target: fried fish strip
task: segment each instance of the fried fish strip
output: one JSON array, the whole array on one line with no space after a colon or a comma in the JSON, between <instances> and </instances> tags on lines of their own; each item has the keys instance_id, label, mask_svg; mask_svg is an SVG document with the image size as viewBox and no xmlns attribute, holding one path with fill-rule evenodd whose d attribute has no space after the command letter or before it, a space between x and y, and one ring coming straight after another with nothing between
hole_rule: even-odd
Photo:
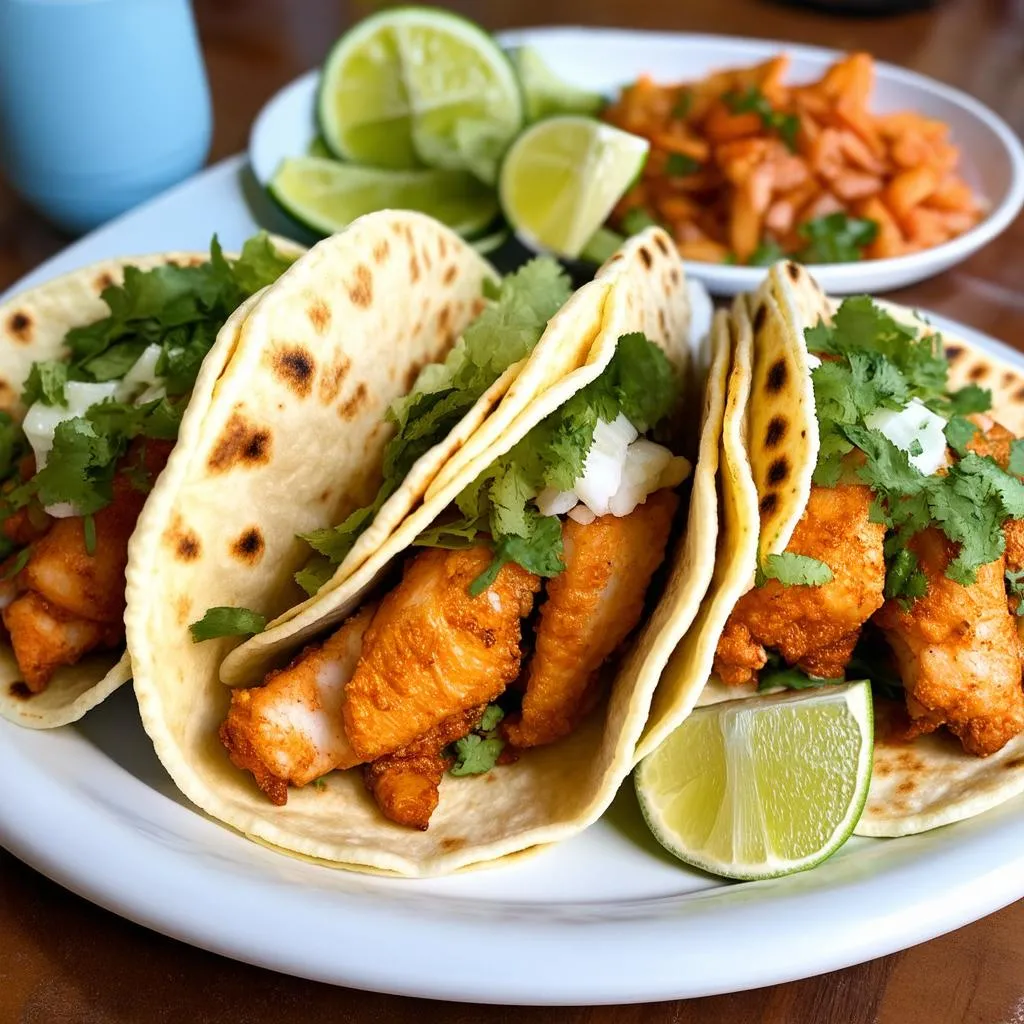
<instances>
[{"instance_id":1,"label":"fried fish strip","mask_svg":"<svg viewBox=\"0 0 1024 1024\"><path fill-rule=\"evenodd\" d=\"M57 668L75 663L92 650L115 647L123 641L124 631L123 624L107 624L76 616L49 602L42 595L29 591L16 598L0 612L4 624L10 635L14 655L27 688L34 693L43 692Z\"/></svg>"},{"instance_id":2,"label":"fried fish strip","mask_svg":"<svg viewBox=\"0 0 1024 1024\"><path fill-rule=\"evenodd\" d=\"M944 724L960 738L966 751L984 757L997 751L1024 728L1024 693L1021 688L1022 654L1014 620L1007 609L1004 580L1005 562L1004 556L978 569L976 583L964 587L944 575L950 560L955 557L958 548L933 527L916 536L910 544L928 581L928 592L905 609L895 600L889 600L874 618L894 651L907 692L907 704L914 735L930 732Z\"/></svg>"},{"instance_id":3,"label":"fried fish strip","mask_svg":"<svg viewBox=\"0 0 1024 1024\"><path fill-rule=\"evenodd\" d=\"M504 732L512 746L523 748L551 743L569 734L594 703L599 669L639 622L650 578L662 562L679 497L665 489L654 494L627 516L604 515L586 526L568 518L563 527L563 557L566 569L548 584L546 600L541 609L534 654L530 665L521 719L509 723Z\"/></svg>"},{"instance_id":4,"label":"fried fish strip","mask_svg":"<svg viewBox=\"0 0 1024 1024\"><path fill-rule=\"evenodd\" d=\"M788 664L795 664L811 675L829 678L842 676L864 624L883 603L885 571L883 552L885 526L868 520L872 496L868 486L843 485L832 488L813 486L808 503L786 550L818 559L830 567L834 579L821 586L784 586L775 579L747 592L734 608L716 652L714 670L724 682L735 685L752 681L765 662L764 648L776 648Z\"/></svg>"},{"instance_id":5,"label":"fried fish strip","mask_svg":"<svg viewBox=\"0 0 1024 1024\"><path fill-rule=\"evenodd\" d=\"M439 803L439 788L444 774L451 765L451 759L445 755L445 747L468 734L479 722L487 705L478 705L449 717L406 747L377 759L363 768L364 783L385 816L398 824L423 831L427 830L431 816Z\"/></svg>"},{"instance_id":6,"label":"fried fish strip","mask_svg":"<svg viewBox=\"0 0 1024 1024\"><path fill-rule=\"evenodd\" d=\"M347 686L358 662L365 634L375 609L369 605L344 624L323 645L306 648L285 668L269 674L263 686L232 690L230 710L218 733L234 765L253 774L256 784L276 806L287 802L287 785L302 786L332 770L351 767L361 762L350 746L342 722L341 710Z\"/></svg>"},{"instance_id":7,"label":"fried fish strip","mask_svg":"<svg viewBox=\"0 0 1024 1024\"><path fill-rule=\"evenodd\" d=\"M485 546L461 550L426 549L407 563L401 583L383 599L364 638L362 656L344 697L343 718L349 741L361 761L370 761L404 747L451 715L493 700L520 674L520 620L530 613L540 580L512 562L503 566L493 584L475 598L468 593L469 585L489 566L493 553Z\"/></svg>"}]
</instances>

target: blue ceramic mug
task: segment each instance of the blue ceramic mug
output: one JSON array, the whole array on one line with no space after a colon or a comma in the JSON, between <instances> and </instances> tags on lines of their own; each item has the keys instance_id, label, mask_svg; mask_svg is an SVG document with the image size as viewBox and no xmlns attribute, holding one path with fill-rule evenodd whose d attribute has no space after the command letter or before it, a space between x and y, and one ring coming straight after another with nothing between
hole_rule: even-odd
<instances>
[{"instance_id":1,"label":"blue ceramic mug","mask_svg":"<svg viewBox=\"0 0 1024 1024\"><path fill-rule=\"evenodd\" d=\"M212 122L208 85L189 0L0 0L0 167L13 188L49 219L71 232L83 232L153 196L201 168L209 150Z\"/></svg>"}]
</instances>

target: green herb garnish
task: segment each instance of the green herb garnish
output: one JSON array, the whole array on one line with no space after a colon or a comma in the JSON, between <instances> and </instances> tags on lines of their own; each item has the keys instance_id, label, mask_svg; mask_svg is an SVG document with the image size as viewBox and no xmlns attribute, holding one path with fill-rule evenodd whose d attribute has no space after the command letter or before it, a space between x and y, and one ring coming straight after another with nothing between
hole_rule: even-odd
<instances>
[{"instance_id":1,"label":"green herb garnish","mask_svg":"<svg viewBox=\"0 0 1024 1024\"><path fill-rule=\"evenodd\" d=\"M790 552L766 555L756 574L755 584L760 587L768 580L776 580L784 586L804 585L809 586L822 586L833 580L833 572L827 564L815 558Z\"/></svg>"},{"instance_id":2,"label":"green herb garnish","mask_svg":"<svg viewBox=\"0 0 1024 1024\"><path fill-rule=\"evenodd\" d=\"M452 775L460 776L486 773L493 769L505 745L504 741L497 732L497 728L504 716L504 711L497 705L489 705L475 729L466 736L452 744L450 755L456 760L449 770Z\"/></svg>"},{"instance_id":3,"label":"green herb garnish","mask_svg":"<svg viewBox=\"0 0 1024 1024\"><path fill-rule=\"evenodd\" d=\"M215 638L230 636L250 636L262 632L266 625L266 616L251 609L240 607L217 606L208 609L201 620L192 623L189 627L193 642L200 642Z\"/></svg>"},{"instance_id":4,"label":"green herb garnish","mask_svg":"<svg viewBox=\"0 0 1024 1024\"><path fill-rule=\"evenodd\" d=\"M682 177L691 175L697 172L701 169L701 164L693 158L687 155L679 153L670 153L666 161L665 168L666 173L670 176L677 177Z\"/></svg>"},{"instance_id":5,"label":"green herb garnish","mask_svg":"<svg viewBox=\"0 0 1024 1024\"><path fill-rule=\"evenodd\" d=\"M754 113L759 116L765 128L776 132L790 151L796 152L797 146L797 136L799 132L799 119L794 115L775 110L768 99L760 89L755 86L751 86L742 92L728 92L723 97L724 102L732 113Z\"/></svg>"},{"instance_id":6,"label":"green herb garnish","mask_svg":"<svg viewBox=\"0 0 1024 1024\"><path fill-rule=\"evenodd\" d=\"M873 220L851 217L841 211L807 221L799 226L798 233L807 243L796 256L801 263L836 263L853 262L863 259L865 248L873 243L878 233L878 224Z\"/></svg>"}]
</instances>

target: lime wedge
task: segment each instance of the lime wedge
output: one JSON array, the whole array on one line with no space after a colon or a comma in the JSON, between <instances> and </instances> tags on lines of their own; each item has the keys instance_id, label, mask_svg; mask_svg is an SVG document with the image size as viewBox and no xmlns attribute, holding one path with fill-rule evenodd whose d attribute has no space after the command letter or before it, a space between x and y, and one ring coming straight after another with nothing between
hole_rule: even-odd
<instances>
[{"instance_id":1,"label":"lime wedge","mask_svg":"<svg viewBox=\"0 0 1024 1024\"><path fill-rule=\"evenodd\" d=\"M587 262L600 265L610 258L615 252L626 240L623 235L604 227L599 227L584 246L579 254L580 259Z\"/></svg>"},{"instance_id":2,"label":"lime wedge","mask_svg":"<svg viewBox=\"0 0 1024 1024\"><path fill-rule=\"evenodd\" d=\"M283 160L269 186L270 194L296 219L315 231L325 234L337 232L363 214L382 209L412 209L431 215L462 235L474 235L489 227L499 212L494 192L466 171L421 169L403 171L364 167L316 157L302 157Z\"/></svg>"},{"instance_id":3,"label":"lime wedge","mask_svg":"<svg viewBox=\"0 0 1024 1024\"><path fill-rule=\"evenodd\" d=\"M532 248L550 251L567 258L575 258L640 172L648 151L648 141L587 117L562 116L541 121L525 131L511 146L502 165L498 187L503 213L523 243Z\"/></svg>"},{"instance_id":4,"label":"lime wedge","mask_svg":"<svg viewBox=\"0 0 1024 1024\"><path fill-rule=\"evenodd\" d=\"M870 683L860 682L816 690L734 700L699 708L636 768L635 783L642 811L655 837L668 850L688 864L729 878L756 879L779 876L813 867L830 856L846 841L861 815L870 782L873 744L873 725Z\"/></svg>"},{"instance_id":5,"label":"lime wedge","mask_svg":"<svg viewBox=\"0 0 1024 1024\"><path fill-rule=\"evenodd\" d=\"M522 98L512 65L496 42L476 25L456 15L430 7L405 7L383 11L360 22L337 42L328 57L323 70L317 104L320 129L329 147L338 156L359 163L392 168L410 168L422 165L455 169L471 168L493 181L501 154L523 124Z\"/></svg>"},{"instance_id":6,"label":"lime wedge","mask_svg":"<svg viewBox=\"0 0 1024 1024\"><path fill-rule=\"evenodd\" d=\"M593 116L597 114L606 102L601 94L580 88L563 81L549 67L533 47L523 46L509 51L509 55L518 76L523 93L527 121L531 123L552 116L570 114Z\"/></svg>"}]
</instances>

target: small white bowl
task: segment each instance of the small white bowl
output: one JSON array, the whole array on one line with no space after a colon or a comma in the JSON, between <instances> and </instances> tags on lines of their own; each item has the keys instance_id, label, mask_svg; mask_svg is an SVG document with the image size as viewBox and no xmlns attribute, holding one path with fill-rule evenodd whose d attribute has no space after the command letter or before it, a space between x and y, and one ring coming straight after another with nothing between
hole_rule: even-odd
<instances>
[{"instance_id":1,"label":"small white bowl","mask_svg":"<svg viewBox=\"0 0 1024 1024\"><path fill-rule=\"evenodd\" d=\"M826 292L833 294L889 291L932 277L967 258L1006 229L1024 205L1024 147L1006 123L988 108L964 93L915 72L878 61L873 103L876 113L910 110L947 123L961 154L960 174L989 204L989 214L971 230L946 243L921 252L893 258L840 264L813 264L808 267ZM562 27L507 32L497 37L504 46L531 44L566 80L611 94L644 72L665 83L698 78L717 68L754 64L783 51L791 56L790 81L814 80L840 55L838 51L781 42L674 33ZM282 158L304 154L315 135L314 103L318 72L313 70L284 88L269 101L254 122L248 151L255 178L266 186ZM683 261L687 275L702 281L713 294L730 295L756 288L763 276L763 268Z\"/></svg>"}]
</instances>

